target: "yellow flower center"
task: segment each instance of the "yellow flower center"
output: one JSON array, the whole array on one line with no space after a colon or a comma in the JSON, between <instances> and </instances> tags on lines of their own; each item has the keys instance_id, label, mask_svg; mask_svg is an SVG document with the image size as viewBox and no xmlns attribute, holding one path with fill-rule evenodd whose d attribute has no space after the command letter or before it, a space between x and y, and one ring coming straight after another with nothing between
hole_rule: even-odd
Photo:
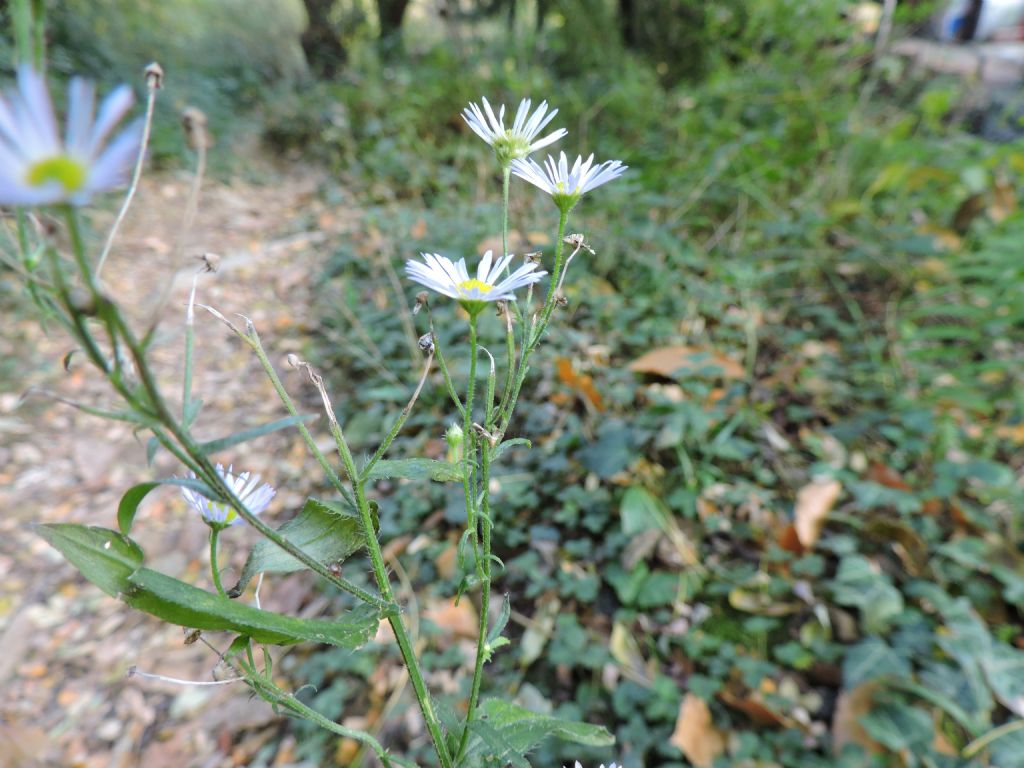
<instances>
[{"instance_id":1,"label":"yellow flower center","mask_svg":"<svg viewBox=\"0 0 1024 768\"><path fill-rule=\"evenodd\" d=\"M474 278L459 283L456 287L461 294L466 294L476 290L482 293L488 293L493 289L492 285L483 282Z\"/></svg>"},{"instance_id":2,"label":"yellow flower center","mask_svg":"<svg viewBox=\"0 0 1024 768\"><path fill-rule=\"evenodd\" d=\"M65 192L71 193L82 189L86 183L87 171L84 165L72 158L65 155L61 155L41 160L29 167L25 178L29 184L36 187L56 182L62 186Z\"/></svg>"}]
</instances>

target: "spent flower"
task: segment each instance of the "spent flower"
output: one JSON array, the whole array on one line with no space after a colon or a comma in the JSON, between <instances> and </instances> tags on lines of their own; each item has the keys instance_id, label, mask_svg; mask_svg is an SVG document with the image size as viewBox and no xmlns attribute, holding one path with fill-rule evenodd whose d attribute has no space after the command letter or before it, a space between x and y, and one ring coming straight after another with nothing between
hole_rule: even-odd
<instances>
[{"instance_id":1,"label":"spent flower","mask_svg":"<svg viewBox=\"0 0 1024 768\"><path fill-rule=\"evenodd\" d=\"M226 471L219 463L216 467L217 472L234 494L252 514L257 515L265 511L277 491L267 483L260 484L261 476L246 472L235 474L231 465ZM182 494L191 507L197 511L209 526L220 528L244 522L243 518L239 517L235 509L228 504L211 500L201 493L188 487L182 487Z\"/></svg>"},{"instance_id":2,"label":"spent flower","mask_svg":"<svg viewBox=\"0 0 1024 768\"><path fill-rule=\"evenodd\" d=\"M533 152L549 145L567 135L567 129L558 129L538 140L537 135L546 127L557 114L557 109L549 111L545 100L530 115L531 100L523 99L520 103L511 127L506 129L504 122L505 106L501 105L496 116L487 99L483 98L483 109L471 102L462 114L464 120L475 133L492 147L501 166L506 168L513 159L526 157Z\"/></svg>"},{"instance_id":3,"label":"spent flower","mask_svg":"<svg viewBox=\"0 0 1024 768\"><path fill-rule=\"evenodd\" d=\"M134 122L107 144L110 134L132 106L133 94L128 85L119 86L106 97L95 115L95 84L80 78L73 78L68 85L68 104L65 134L62 139L52 101L43 74L24 64L17 70L17 87L0 96L0 205L86 204L94 193L113 189L125 183L140 144L143 124L141 120Z\"/></svg>"},{"instance_id":4,"label":"spent flower","mask_svg":"<svg viewBox=\"0 0 1024 768\"><path fill-rule=\"evenodd\" d=\"M579 155L570 170L565 152L561 152L557 161L549 155L543 166L529 158L512 160L511 170L517 176L539 188L550 195L561 211L569 212L584 194L621 176L629 167L617 160L606 161L597 165L593 165L594 157L593 153L585 160Z\"/></svg>"},{"instance_id":5,"label":"spent flower","mask_svg":"<svg viewBox=\"0 0 1024 768\"><path fill-rule=\"evenodd\" d=\"M527 263L515 270L503 280L499 279L514 257L510 254L494 262L492 251L488 249L479 264L475 278L470 278L464 258L454 263L448 258L436 254L422 253L425 264L412 260L407 262L405 270L410 279L432 290L455 299L472 315L479 313L487 303L502 300L515 300L515 290L540 281L547 273L543 271L536 271L536 263Z\"/></svg>"}]
</instances>

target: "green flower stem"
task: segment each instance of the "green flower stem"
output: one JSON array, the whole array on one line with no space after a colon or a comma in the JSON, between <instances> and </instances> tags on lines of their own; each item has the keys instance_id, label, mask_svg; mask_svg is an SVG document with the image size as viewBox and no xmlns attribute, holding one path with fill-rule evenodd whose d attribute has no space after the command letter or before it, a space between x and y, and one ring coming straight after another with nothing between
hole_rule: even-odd
<instances>
[{"instance_id":1,"label":"green flower stem","mask_svg":"<svg viewBox=\"0 0 1024 768\"><path fill-rule=\"evenodd\" d=\"M250 347L256 355L283 405L291 416L297 420L296 426L307 447L333 486L350 505L355 506L355 501L350 492L323 453L317 446L315 441L308 429L300 418L299 413L295 405L276 372L266 353L254 326L249 324L246 334L238 334Z\"/></svg>"},{"instance_id":2,"label":"green flower stem","mask_svg":"<svg viewBox=\"0 0 1024 768\"><path fill-rule=\"evenodd\" d=\"M468 744L471 723L475 717L481 690L484 663L488 654L487 643L489 616L489 601L491 589L491 524L489 501L490 457L491 447L486 438L481 441L481 469L482 497L480 518L482 533L482 563L481 590L478 635L474 672L468 706L466 723L462 733L456 761L460 761Z\"/></svg>"},{"instance_id":3,"label":"green flower stem","mask_svg":"<svg viewBox=\"0 0 1024 768\"><path fill-rule=\"evenodd\" d=\"M374 532L372 514L365 493L365 482L359 477L352 454L341 428L326 397L326 392L321 389L329 416L330 428L346 471L351 478L373 572L379 589L383 597L392 607L384 613L394 634L405 664L425 721L439 759L443 768L453 768L453 763L428 691L420 669L418 660L396 604L379 542Z\"/></svg>"},{"instance_id":4,"label":"green flower stem","mask_svg":"<svg viewBox=\"0 0 1024 768\"><path fill-rule=\"evenodd\" d=\"M478 543L478 529L476 519L476 496L473 481L473 467L475 460L475 449L476 443L472 426L472 410L475 391L475 382L478 352L477 347L477 314L471 314L469 321L470 364L465 405L463 412L463 433L464 437L463 464L463 486L467 517L467 528L471 531L470 535L476 556L478 572L480 567Z\"/></svg>"},{"instance_id":5,"label":"green flower stem","mask_svg":"<svg viewBox=\"0 0 1024 768\"><path fill-rule=\"evenodd\" d=\"M509 252L508 246L510 181L511 171L510 164L505 164L502 168L503 176L502 199L502 244L503 248L501 256L506 256ZM506 269L506 274L510 273L510 265Z\"/></svg>"},{"instance_id":6,"label":"green flower stem","mask_svg":"<svg viewBox=\"0 0 1024 768\"><path fill-rule=\"evenodd\" d=\"M434 351L450 397L455 405L460 415L464 415L465 409L461 400L458 395L444 357L439 340L435 332L430 308L428 303L426 309L428 317L428 323L429 329L434 346Z\"/></svg>"},{"instance_id":7,"label":"green flower stem","mask_svg":"<svg viewBox=\"0 0 1024 768\"><path fill-rule=\"evenodd\" d=\"M497 434L499 441L504 435L510 421L524 381L529 369L528 363L530 355L539 344L552 314L556 298L556 289L560 280L564 247L563 240L568 218L568 210L561 210L556 241L555 262L549 291L536 328L531 332L525 332L524 336L528 334L528 342L524 346L510 397L498 415L500 423Z\"/></svg>"},{"instance_id":8,"label":"green flower stem","mask_svg":"<svg viewBox=\"0 0 1024 768\"><path fill-rule=\"evenodd\" d=\"M365 482L372 468L383 456L405 423L411 413L412 409L420 394L428 376L435 353L431 351L428 355L418 384L410 399L397 419L388 434L370 459L365 465L359 477L361 482Z\"/></svg>"},{"instance_id":9,"label":"green flower stem","mask_svg":"<svg viewBox=\"0 0 1024 768\"><path fill-rule=\"evenodd\" d=\"M210 564L212 577L217 593L222 597L228 597L222 585L218 560L218 543L220 531L219 527L211 525L210 530L209 542L210 550Z\"/></svg>"},{"instance_id":10,"label":"green flower stem","mask_svg":"<svg viewBox=\"0 0 1024 768\"><path fill-rule=\"evenodd\" d=\"M515 373L515 339L514 326L511 320L511 315L506 313L506 342L507 364L505 379L503 385L502 396L497 409L497 413L501 414L506 406L511 394L513 377ZM492 418L490 415L486 426L490 431L493 427Z\"/></svg>"}]
</instances>

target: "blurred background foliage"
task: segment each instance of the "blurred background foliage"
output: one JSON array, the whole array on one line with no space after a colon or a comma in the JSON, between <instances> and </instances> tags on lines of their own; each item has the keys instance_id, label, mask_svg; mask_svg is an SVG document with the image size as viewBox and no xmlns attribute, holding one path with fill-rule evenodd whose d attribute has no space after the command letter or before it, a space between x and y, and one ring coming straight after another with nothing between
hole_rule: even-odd
<instances>
[{"instance_id":1,"label":"blurred background foliage","mask_svg":"<svg viewBox=\"0 0 1024 768\"><path fill-rule=\"evenodd\" d=\"M224 155L258 151L333 169L324 198L360 214L309 279L320 284L319 320L309 357L331 370L352 441L367 444L408 395L412 331L402 316L413 290L394 289L395 270L418 250L476 254L500 236L499 183L490 154L458 116L468 100L549 99L570 134L558 147L628 162L629 175L585 199L572 219L598 250L574 265L563 311L537 364L514 432L534 445L505 454L495 523L512 609L514 646L491 663L487 686L527 705L609 725L619 739L615 756L544 745L532 764L620 762L626 766L1024 766L1024 559L1021 487L1024 215L1018 207L1024 156L1019 140L993 144L967 132L985 114L976 85L914 73L896 58L874 58L874 39L850 21L851 2L791 0L327 0L287 1L85 0L53 5L53 67L121 81L156 57L168 71L167 113L153 153L168 164L181 154L170 113L191 102L209 111ZM382 486L381 526L424 605L458 586L453 564L461 519L456 492L440 484ZM287 658L287 674L318 687L313 702L331 716L382 712L371 661L330 651ZM523 185L513 186L514 246L551 251L553 208ZM441 455L446 403L437 386L425 394L407 428L404 450ZM443 628L424 618L421 629L436 676L466 662ZM308 731L299 746L309 764L354 764L352 747ZM463 324L442 304L435 318L458 376ZM896 32L920 23L932 5L900 3ZM381 739L394 744L411 737L393 711ZM481 335L500 348L499 321L490 318ZM1002 725L997 737L966 754L964 748Z\"/></svg>"}]
</instances>

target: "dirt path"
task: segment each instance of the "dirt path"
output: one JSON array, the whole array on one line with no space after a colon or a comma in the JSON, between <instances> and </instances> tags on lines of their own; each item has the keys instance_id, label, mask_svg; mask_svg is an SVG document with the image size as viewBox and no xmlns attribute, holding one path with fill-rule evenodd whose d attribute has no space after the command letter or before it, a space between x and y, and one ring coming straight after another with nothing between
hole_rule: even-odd
<instances>
[{"instance_id":1,"label":"dirt path","mask_svg":"<svg viewBox=\"0 0 1024 768\"><path fill-rule=\"evenodd\" d=\"M0 395L0 683L0 766L245 766L275 731L265 726L279 721L269 707L236 686L184 687L126 677L128 667L183 678L209 680L217 657L200 643L184 646L182 631L131 610L89 584L26 526L31 522L76 522L114 527L119 496L134 483L182 472L169 455L159 454L154 468L145 465L145 448L125 426L103 421L38 396L18 405L22 391L30 384L94 406L114 403L105 384L80 360L66 373L60 362L72 344L53 326L48 336L28 317L5 318L0 343L1 375L15 377L17 384ZM189 182L186 176L158 176L145 181L104 275L110 289L140 319L151 311L164 285L173 280L154 359L173 402L179 399L184 307L199 251L222 254L220 272L200 278L199 299L227 313L243 312L254 320L275 360L303 348L310 286L320 269L318 224L337 215L324 213L316 195L317 172L296 169L261 187L241 182L206 184L195 226L174 258ZM195 394L206 402L195 431L202 440L217 437L283 416L282 409L252 356L211 317L199 317ZM135 531L151 567L205 584L207 573L206 530L172 489L159 489L141 507ZM285 517L304 499L304 451L292 430L241 446L218 459L255 471L280 489L267 518ZM295 602L308 596L286 584L263 597L269 606L296 609ZM252 532L237 527L224 557L239 565ZM287 743L273 764L287 762ZM111 218L97 216L97 232Z\"/></svg>"}]
</instances>

